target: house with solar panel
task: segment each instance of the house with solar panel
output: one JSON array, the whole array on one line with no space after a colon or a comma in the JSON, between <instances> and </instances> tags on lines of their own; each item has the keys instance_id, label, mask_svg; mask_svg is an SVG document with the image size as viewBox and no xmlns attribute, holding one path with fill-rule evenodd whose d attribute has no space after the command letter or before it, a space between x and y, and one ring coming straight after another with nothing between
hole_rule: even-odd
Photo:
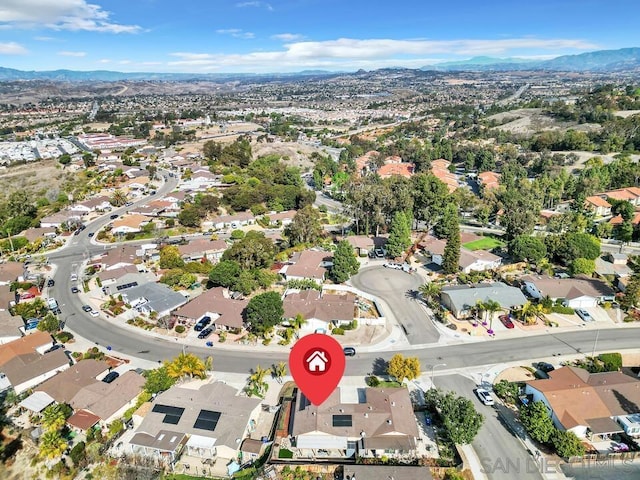
<instances>
[{"instance_id":1,"label":"house with solar panel","mask_svg":"<svg viewBox=\"0 0 640 480\"><path fill-rule=\"evenodd\" d=\"M241 442L251 434L260 412L260 399L238 396L238 391L221 381L203 385L199 388L174 387L158 395L151 404L141 407L143 417L129 443L130 450L132 454L152 458L166 464L173 464L182 457L186 456L195 458L212 465L217 462L224 465L237 460Z\"/></svg>"},{"instance_id":2,"label":"house with solar panel","mask_svg":"<svg viewBox=\"0 0 640 480\"><path fill-rule=\"evenodd\" d=\"M297 394L295 404L291 409L292 425L288 437L279 439L279 449L285 448L292 453L291 461L342 460L385 456L400 460L412 460L417 458L417 440L419 436L418 426L407 388L352 388L340 387L335 390L327 400L318 406L312 405L300 390Z\"/></svg>"}]
</instances>

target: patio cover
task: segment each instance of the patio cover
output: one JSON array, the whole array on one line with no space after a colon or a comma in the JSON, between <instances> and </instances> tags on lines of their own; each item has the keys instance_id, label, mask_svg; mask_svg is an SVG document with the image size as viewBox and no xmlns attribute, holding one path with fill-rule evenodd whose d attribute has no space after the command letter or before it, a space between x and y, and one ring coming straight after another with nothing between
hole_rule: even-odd
<instances>
[{"instance_id":1,"label":"patio cover","mask_svg":"<svg viewBox=\"0 0 640 480\"><path fill-rule=\"evenodd\" d=\"M600 417L602 418L588 419L587 421L590 429L592 433L598 435L618 433L625 431L617 422L612 419L608 417Z\"/></svg>"},{"instance_id":2,"label":"patio cover","mask_svg":"<svg viewBox=\"0 0 640 480\"><path fill-rule=\"evenodd\" d=\"M296 448L315 449L332 449L347 450L347 438L330 435L299 435L296 439Z\"/></svg>"},{"instance_id":3,"label":"patio cover","mask_svg":"<svg viewBox=\"0 0 640 480\"><path fill-rule=\"evenodd\" d=\"M36 413L39 413L43 410L48 406L55 402L53 398L45 392L37 391L22 401L19 405L27 409Z\"/></svg>"},{"instance_id":4,"label":"patio cover","mask_svg":"<svg viewBox=\"0 0 640 480\"><path fill-rule=\"evenodd\" d=\"M192 435L189 439L186 444L187 447L194 448L210 449L214 448L217 439L215 438L208 437L197 435Z\"/></svg>"}]
</instances>

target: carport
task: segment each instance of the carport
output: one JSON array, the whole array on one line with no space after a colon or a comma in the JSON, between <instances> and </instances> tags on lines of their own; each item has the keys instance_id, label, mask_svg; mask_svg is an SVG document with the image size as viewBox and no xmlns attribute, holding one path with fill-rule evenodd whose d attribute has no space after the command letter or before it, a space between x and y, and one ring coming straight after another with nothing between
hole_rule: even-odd
<instances>
[{"instance_id":1,"label":"carport","mask_svg":"<svg viewBox=\"0 0 640 480\"><path fill-rule=\"evenodd\" d=\"M615 421L609 417L602 417L600 418L588 419L587 422L589 426L589 431L592 436L597 436L604 440L608 440L610 436L615 434L624 432L624 429Z\"/></svg>"}]
</instances>

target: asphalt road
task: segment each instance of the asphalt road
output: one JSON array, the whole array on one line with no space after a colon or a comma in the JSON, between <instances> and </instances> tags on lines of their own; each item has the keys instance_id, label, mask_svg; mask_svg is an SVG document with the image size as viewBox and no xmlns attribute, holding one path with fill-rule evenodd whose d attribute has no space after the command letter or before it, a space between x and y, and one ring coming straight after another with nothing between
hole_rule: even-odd
<instances>
[{"instance_id":1,"label":"asphalt road","mask_svg":"<svg viewBox=\"0 0 640 480\"><path fill-rule=\"evenodd\" d=\"M502 406L486 406L479 401L473 391L475 387L474 382L467 378L459 375L448 375L435 378L434 384L439 388L446 391L453 391L457 394L470 399L474 404L476 410L484 415L485 420L472 445L478 456L483 469L487 476L491 480L542 480L542 477L534 460L524 447L502 422L498 414L497 408Z\"/></svg>"},{"instance_id":2,"label":"asphalt road","mask_svg":"<svg viewBox=\"0 0 640 480\"><path fill-rule=\"evenodd\" d=\"M397 320L405 330L407 338L412 345L434 343L438 341L439 334L436 328L428 317L424 309L415 297L416 293L423 282L422 278L416 274L409 274L403 271L377 266L361 269L359 273L351 279L351 284L358 289L376 296L384 300Z\"/></svg>"}]
</instances>

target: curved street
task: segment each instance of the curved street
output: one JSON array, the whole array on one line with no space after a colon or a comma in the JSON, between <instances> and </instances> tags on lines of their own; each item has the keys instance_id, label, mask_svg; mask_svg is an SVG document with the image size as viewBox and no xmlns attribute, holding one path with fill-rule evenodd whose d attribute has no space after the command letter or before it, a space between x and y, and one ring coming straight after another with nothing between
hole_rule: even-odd
<instances>
[{"instance_id":1,"label":"curved street","mask_svg":"<svg viewBox=\"0 0 640 480\"><path fill-rule=\"evenodd\" d=\"M407 330L411 347L392 352L419 357L424 369L436 363L447 363L447 370L463 369L488 365L585 352L590 353L594 346L597 330L587 330L558 334L546 334L509 339L438 346L433 344L438 340L438 332L412 294L421 283L420 277L391 269L365 268L351 280L355 287L380 297L392 310L396 318ZM107 248L118 248L117 245L97 245L91 243L87 233L96 231L110 221L107 215L89 223L84 231L71 239L68 245L48 255L50 262L56 264L56 286L51 289L51 295L57 298L62 310L61 318L74 333L99 345L112 347L115 352L156 362L171 358L182 352L183 344L146 335L141 331L139 336L100 317L94 319L81 310L82 302L78 295L70 292L69 279L83 261ZM265 366L288 358L286 353L259 350L252 348L234 350L229 348L185 346L188 351L203 357L214 356L214 370L229 372L246 373L258 364ZM599 330L598 351L614 351L637 347L640 343L640 328L612 328ZM384 362L393 354L389 352L360 353L347 360L346 375L361 375L384 368ZM143 204L174 189L178 180L174 177L169 177L156 196L142 198L136 205ZM123 207L110 213L123 213L131 207Z\"/></svg>"}]
</instances>

